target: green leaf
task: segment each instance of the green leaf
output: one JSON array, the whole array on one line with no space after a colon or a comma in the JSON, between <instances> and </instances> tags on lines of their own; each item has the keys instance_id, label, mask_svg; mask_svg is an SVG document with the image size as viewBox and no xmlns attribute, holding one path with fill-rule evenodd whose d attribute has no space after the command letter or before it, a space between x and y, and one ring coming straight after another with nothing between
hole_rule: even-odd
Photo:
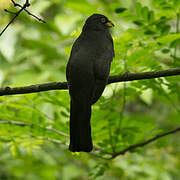
<instances>
[{"instance_id":1,"label":"green leaf","mask_svg":"<svg viewBox=\"0 0 180 180\"><path fill-rule=\"evenodd\" d=\"M139 20L135 20L134 22L133 20L133 23L139 26L142 26L143 24L143 22Z\"/></svg>"},{"instance_id":2,"label":"green leaf","mask_svg":"<svg viewBox=\"0 0 180 180\"><path fill-rule=\"evenodd\" d=\"M170 52L170 49L164 48L166 49L162 49L162 53L165 54L166 54Z\"/></svg>"},{"instance_id":3,"label":"green leaf","mask_svg":"<svg viewBox=\"0 0 180 180\"><path fill-rule=\"evenodd\" d=\"M126 10L128 9L126 8L116 8L115 11L117 13L122 13Z\"/></svg>"},{"instance_id":4,"label":"green leaf","mask_svg":"<svg viewBox=\"0 0 180 180\"><path fill-rule=\"evenodd\" d=\"M161 30L161 35L165 35L168 34L171 28L170 25L165 25Z\"/></svg>"},{"instance_id":5,"label":"green leaf","mask_svg":"<svg viewBox=\"0 0 180 180\"><path fill-rule=\"evenodd\" d=\"M162 37L158 38L157 37L157 42L164 44L167 44L172 42L175 41L175 40L180 38L180 33L176 33L178 34L168 34Z\"/></svg>"},{"instance_id":6,"label":"green leaf","mask_svg":"<svg viewBox=\"0 0 180 180\"><path fill-rule=\"evenodd\" d=\"M147 30L143 33L149 35L153 35L157 33L151 30Z\"/></svg>"},{"instance_id":7,"label":"green leaf","mask_svg":"<svg viewBox=\"0 0 180 180\"><path fill-rule=\"evenodd\" d=\"M141 9L142 13L141 11L142 16L144 19L144 20L148 22L149 18L149 12L148 7L144 7Z\"/></svg>"},{"instance_id":8,"label":"green leaf","mask_svg":"<svg viewBox=\"0 0 180 180\"><path fill-rule=\"evenodd\" d=\"M138 1L135 5L136 13L138 17L141 17L142 15L142 6Z\"/></svg>"},{"instance_id":9,"label":"green leaf","mask_svg":"<svg viewBox=\"0 0 180 180\"><path fill-rule=\"evenodd\" d=\"M176 39L170 43L170 48L174 48L178 45L180 44L180 38Z\"/></svg>"},{"instance_id":10,"label":"green leaf","mask_svg":"<svg viewBox=\"0 0 180 180\"><path fill-rule=\"evenodd\" d=\"M153 23L155 20L155 18L154 11L149 11L148 14L148 19L149 23Z\"/></svg>"},{"instance_id":11,"label":"green leaf","mask_svg":"<svg viewBox=\"0 0 180 180\"><path fill-rule=\"evenodd\" d=\"M16 142L9 143L11 144L11 151L13 155L14 156L18 156L20 154L19 149Z\"/></svg>"}]
</instances>

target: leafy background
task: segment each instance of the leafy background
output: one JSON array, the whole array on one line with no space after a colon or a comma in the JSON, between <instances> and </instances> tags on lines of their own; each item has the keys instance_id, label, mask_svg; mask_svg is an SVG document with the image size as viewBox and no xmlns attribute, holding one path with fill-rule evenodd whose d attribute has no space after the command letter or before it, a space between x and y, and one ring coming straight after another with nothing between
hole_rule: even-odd
<instances>
[{"instance_id":1,"label":"leafy background","mask_svg":"<svg viewBox=\"0 0 180 180\"><path fill-rule=\"evenodd\" d=\"M68 91L55 91L32 94L0 97L0 121L13 121L27 123L25 127L11 124L0 124L0 179L7 180L24 179L28 180L37 179L52 180L59 179L67 180L72 179L115 179L132 180L136 179L145 180L180 180L180 149L179 134L168 136L148 145L111 160L106 160L107 154L122 150L132 144L137 143L152 137L156 134L173 128L179 125L180 121L180 76L113 84L108 86L100 99L93 107L93 112L91 121L93 141L96 147L93 153L71 153L67 150L69 138L59 133L69 134L69 98ZM179 49L180 39L179 27L180 13L180 0L115 0L67 0L31 0L30 11L46 20L45 24L39 22L23 13L17 19L0 38L0 86L21 86L46 82L65 81L65 69L72 45L80 33L85 19L93 13L101 13L109 17L116 26L112 30L116 56L112 63L111 76L127 72L139 72L180 67L180 53ZM9 21L13 15L3 12L4 7L16 12L10 0L0 0L0 24L1 30ZM52 131L53 128L59 132ZM16 1L23 4L23 1Z\"/></svg>"}]
</instances>

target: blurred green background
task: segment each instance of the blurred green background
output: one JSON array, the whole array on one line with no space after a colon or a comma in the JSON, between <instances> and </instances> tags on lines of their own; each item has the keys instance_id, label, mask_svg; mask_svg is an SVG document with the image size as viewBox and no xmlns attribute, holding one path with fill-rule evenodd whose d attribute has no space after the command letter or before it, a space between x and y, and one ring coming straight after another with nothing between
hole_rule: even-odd
<instances>
[{"instance_id":1,"label":"blurred green background","mask_svg":"<svg viewBox=\"0 0 180 180\"><path fill-rule=\"evenodd\" d=\"M180 134L176 134L165 137L142 148L139 148L110 160L105 159L111 154L119 151L131 145L148 139L159 133L175 128L180 124L180 76L112 84L107 86L103 95L94 106L91 120L93 141L96 148L92 153L69 153L68 148L69 138L50 130L54 129L69 135L69 98L68 91L51 91L32 94L0 97L0 121L12 121L28 123L28 126L22 126L0 123L0 179L5 180L57 180L84 180L89 179L110 180L180 180ZM111 76L127 72L139 72L166 69L180 67L180 53L179 49L180 41L179 25L180 15L180 0L174 0L57 0L30 0L31 5L28 10L45 20L45 24L37 21L23 12L0 38L0 87L10 86L12 87L29 85L39 83L58 81L65 81L65 70L72 44L78 36L87 17L94 13L100 13L105 15L116 25L111 31L114 41L116 55L112 63ZM18 11L12 5L11 0L0 0L0 30L2 30L14 15L4 12L5 7L11 11ZM25 0L15 2L23 4Z\"/></svg>"}]
</instances>

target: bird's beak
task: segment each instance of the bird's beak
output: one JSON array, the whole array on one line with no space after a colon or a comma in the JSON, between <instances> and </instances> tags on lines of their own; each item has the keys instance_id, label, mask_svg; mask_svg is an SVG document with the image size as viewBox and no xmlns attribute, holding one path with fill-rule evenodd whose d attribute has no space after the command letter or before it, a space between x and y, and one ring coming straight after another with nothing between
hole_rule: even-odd
<instances>
[{"instance_id":1,"label":"bird's beak","mask_svg":"<svg viewBox=\"0 0 180 180\"><path fill-rule=\"evenodd\" d=\"M106 22L106 26L109 27L114 27L114 25L111 21L107 21L109 22Z\"/></svg>"}]
</instances>

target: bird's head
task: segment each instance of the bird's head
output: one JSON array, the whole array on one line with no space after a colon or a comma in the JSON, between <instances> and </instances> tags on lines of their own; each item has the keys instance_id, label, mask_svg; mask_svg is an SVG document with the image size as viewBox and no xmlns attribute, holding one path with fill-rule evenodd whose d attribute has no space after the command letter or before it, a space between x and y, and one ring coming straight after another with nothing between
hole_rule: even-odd
<instances>
[{"instance_id":1,"label":"bird's head","mask_svg":"<svg viewBox=\"0 0 180 180\"><path fill-rule=\"evenodd\" d=\"M109 29L109 28L114 26L114 25L106 16L99 14L94 14L89 17L87 19L83 28L84 29L88 29L86 28L90 29L99 30Z\"/></svg>"}]
</instances>

